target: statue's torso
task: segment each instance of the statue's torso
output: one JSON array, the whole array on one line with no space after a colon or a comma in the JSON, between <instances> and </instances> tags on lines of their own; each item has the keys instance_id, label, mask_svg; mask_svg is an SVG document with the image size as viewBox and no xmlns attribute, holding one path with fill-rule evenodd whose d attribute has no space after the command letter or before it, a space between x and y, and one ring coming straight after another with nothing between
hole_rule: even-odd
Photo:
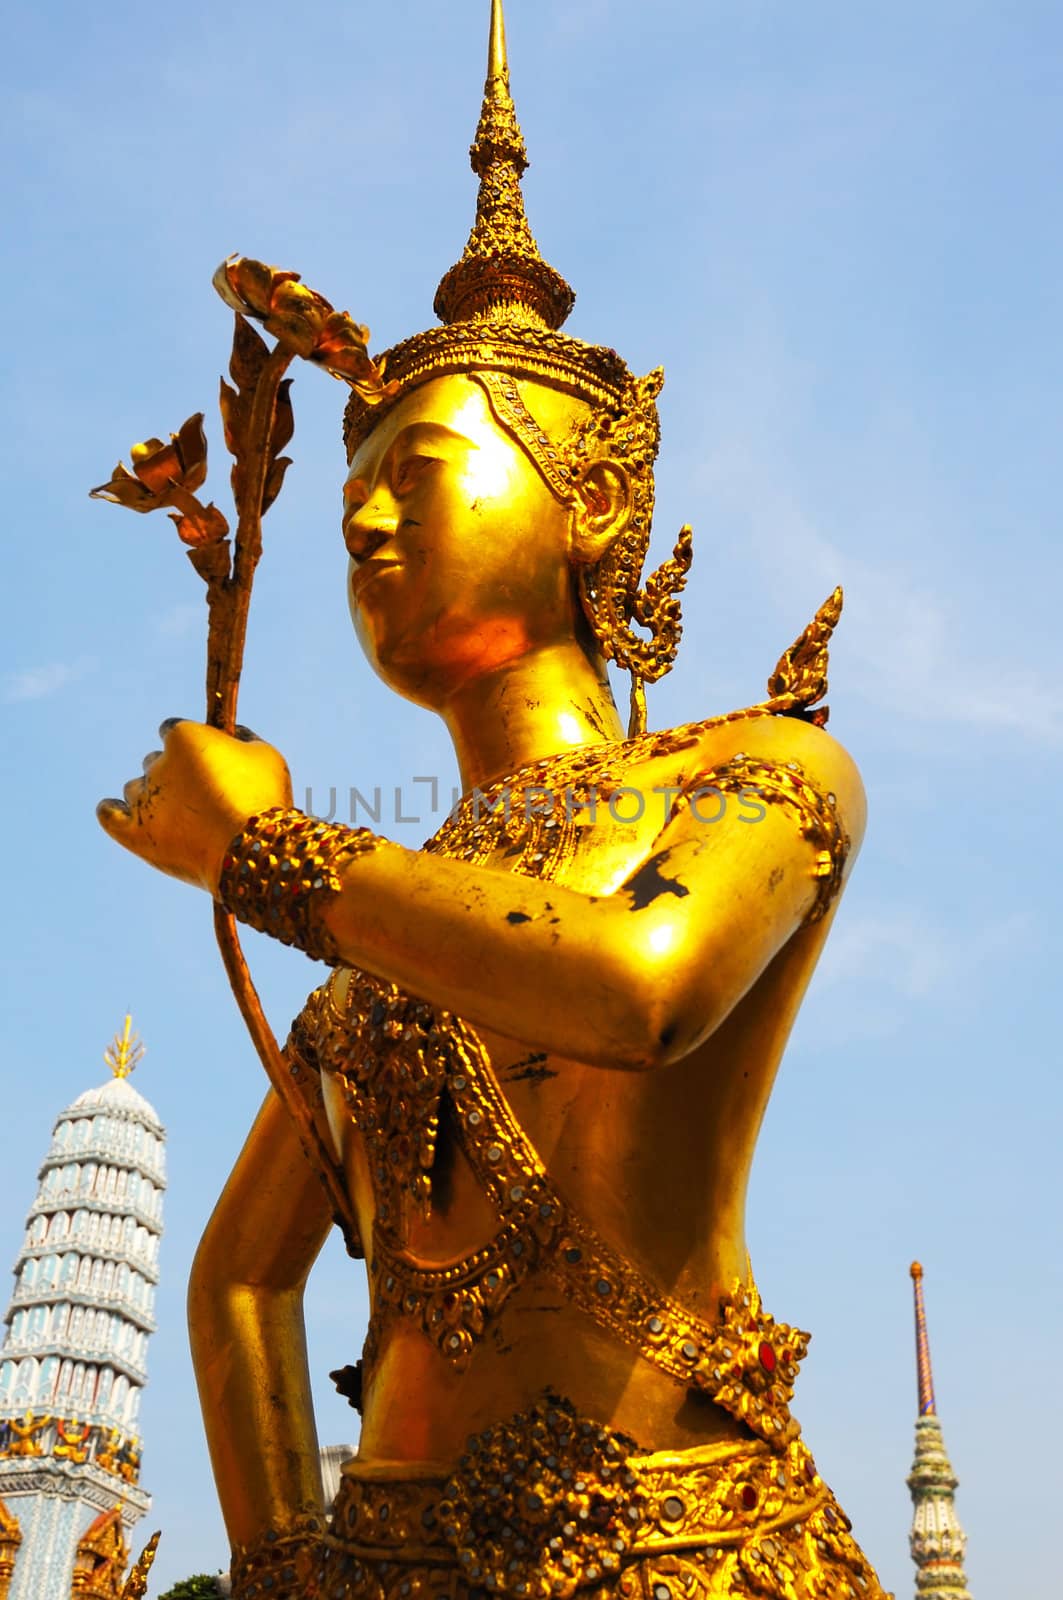
<instances>
[{"instance_id":1,"label":"statue's torso","mask_svg":"<svg viewBox=\"0 0 1063 1600\"><path fill-rule=\"evenodd\" d=\"M789 1029L821 947L826 921L795 933L715 1032L684 1059L654 1072L614 1070L544 1055L520 1043L442 1017L374 979L342 969L308 1006L303 1025L320 1068L329 1123L348 1176L370 1270L373 1311L365 1370L361 1459L453 1462L471 1431L515 1413L546 1389L569 1396L579 1411L632 1434L645 1448L677 1448L761 1430L756 1414L721 1404L698 1342L718 1326L720 1299L749 1278L743 1227L745 1187L759 1126ZM510 828L482 813L447 824L428 848L597 895L611 894L645 860L664 825L668 801L653 789L683 785L747 748L786 747L786 723L760 718L755 731L738 720L617 747L607 770L588 773L605 793L611 783L640 788L650 801L640 822L614 822L601 804L595 826L567 827L573 803L527 825L515 789ZM704 1383L684 1379L686 1316L694 1318ZM571 774L554 766L543 782L561 791ZM751 1325L744 1335L754 1364L759 1339ZM529 1019L551 997L529 994ZM776 1352L780 1370L791 1355L784 1336Z\"/></svg>"}]
</instances>

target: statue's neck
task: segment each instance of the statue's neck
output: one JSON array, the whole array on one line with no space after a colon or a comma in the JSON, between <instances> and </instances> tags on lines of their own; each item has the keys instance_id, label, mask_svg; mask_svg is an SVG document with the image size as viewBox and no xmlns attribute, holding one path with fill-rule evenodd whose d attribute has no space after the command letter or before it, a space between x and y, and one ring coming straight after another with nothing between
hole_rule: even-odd
<instances>
[{"instance_id":1,"label":"statue's neck","mask_svg":"<svg viewBox=\"0 0 1063 1600\"><path fill-rule=\"evenodd\" d=\"M622 739L624 732L601 657L590 657L575 639L544 647L463 684L441 711L455 746L463 789L467 792L546 757L578 747Z\"/></svg>"}]
</instances>

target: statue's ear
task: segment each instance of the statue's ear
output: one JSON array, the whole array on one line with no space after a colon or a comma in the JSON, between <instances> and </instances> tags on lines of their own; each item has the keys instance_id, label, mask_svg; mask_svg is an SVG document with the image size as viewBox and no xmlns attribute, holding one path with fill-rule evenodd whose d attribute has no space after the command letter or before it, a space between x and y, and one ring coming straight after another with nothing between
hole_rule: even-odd
<instances>
[{"instance_id":1,"label":"statue's ear","mask_svg":"<svg viewBox=\"0 0 1063 1600\"><path fill-rule=\"evenodd\" d=\"M633 491L629 473L623 465L610 459L592 461L585 469L576 490L576 501L572 511L571 553L574 564L581 566L591 566L600 561L610 548L626 531L630 523L633 507Z\"/></svg>"}]
</instances>

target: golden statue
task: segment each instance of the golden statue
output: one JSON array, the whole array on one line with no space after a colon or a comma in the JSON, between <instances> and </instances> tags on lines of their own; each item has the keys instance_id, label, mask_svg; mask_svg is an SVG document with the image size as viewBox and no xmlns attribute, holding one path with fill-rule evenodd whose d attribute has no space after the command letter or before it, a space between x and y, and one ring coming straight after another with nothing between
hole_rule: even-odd
<instances>
[{"instance_id":1,"label":"golden statue","mask_svg":"<svg viewBox=\"0 0 1063 1600\"><path fill-rule=\"evenodd\" d=\"M56 1422L56 1439L52 1451L53 1457L69 1459L75 1465L84 1464L88 1459L93 1429L91 1425L80 1423L75 1419L69 1420L59 1419Z\"/></svg>"},{"instance_id":2,"label":"golden statue","mask_svg":"<svg viewBox=\"0 0 1063 1600\"><path fill-rule=\"evenodd\" d=\"M22 1419L10 1419L10 1436L6 1453L12 1457L32 1457L41 1456L43 1452L40 1435L54 1419L49 1415L35 1415L28 1408Z\"/></svg>"},{"instance_id":3,"label":"golden statue","mask_svg":"<svg viewBox=\"0 0 1063 1600\"><path fill-rule=\"evenodd\" d=\"M125 1481L134 1484L138 1483L141 1463L141 1454L138 1439L134 1438L124 1441L118 1454L116 1463L118 1475Z\"/></svg>"},{"instance_id":4,"label":"golden statue","mask_svg":"<svg viewBox=\"0 0 1063 1600\"><path fill-rule=\"evenodd\" d=\"M99 493L141 511L166 504L209 590L208 725L171 718L141 777L99 810L108 833L156 867L210 892L229 972L273 1084L199 1248L189 1295L193 1354L239 1600L617 1596L835 1600L882 1595L788 1408L807 1337L763 1311L747 1257L743 1218L748 1169L778 1064L864 828L864 793L850 757L825 733L826 645L841 608L837 591L774 670L764 702L665 732L646 732L644 688L672 665L692 541L684 528L671 559L646 580L661 373L638 380L615 353L560 333L574 296L538 253L519 188L527 157L509 91L501 0L493 0L487 93L471 157L481 185L473 234L435 298L441 325L370 361L366 331L288 274L233 257L215 282L239 315L224 413L239 515L233 551L223 514L196 497L206 473L201 417L140 446ZM343 523L354 628L374 669L403 696L442 715L456 747L465 797L422 853L296 812L283 757L235 723L236 681L261 517L280 489L291 422L283 371L300 354L350 382ZM363 1414L360 1445L326 1524L302 1322L302 1287L334 1220L367 1265L372 1316L361 1364L339 1378ZM331 965L280 1054L272 1046L232 931L233 915ZM609 660L632 674L631 721L626 736L606 677ZM246 323L251 315L277 339L272 352Z\"/></svg>"},{"instance_id":5,"label":"golden statue","mask_svg":"<svg viewBox=\"0 0 1063 1600\"><path fill-rule=\"evenodd\" d=\"M117 1428L100 1428L95 1457L95 1465L101 1469L115 1474L119 1474L119 1454L122 1443L122 1436Z\"/></svg>"}]
</instances>

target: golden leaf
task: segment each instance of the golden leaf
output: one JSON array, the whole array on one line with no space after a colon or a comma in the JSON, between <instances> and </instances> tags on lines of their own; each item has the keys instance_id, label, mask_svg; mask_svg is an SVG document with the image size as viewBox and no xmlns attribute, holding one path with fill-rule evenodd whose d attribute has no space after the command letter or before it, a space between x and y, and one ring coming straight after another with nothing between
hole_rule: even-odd
<instances>
[{"instance_id":1,"label":"golden leaf","mask_svg":"<svg viewBox=\"0 0 1063 1600\"><path fill-rule=\"evenodd\" d=\"M821 726L827 721L828 712L826 706L816 711L811 710L828 692L828 644L842 612L843 590L837 586L795 643L783 654L768 682L768 694L775 700L786 702L785 710L792 714L803 716Z\"/></svg>"},{"instance_id":2,"label":"golden leaf","mask_svg":"<svg viewBox=\"0 0 1063 1600\"><path fill-rule=\"evenodd\" d=\"M268 347L244 316L239 315L237 320L230 363L230 376L241 391L253 389L268 357Z\"/></svg>"},{"instance_id":3,"label":"golden leaf","mask_svg":"<svg viewBox=\"0 0 1063 1600\"><path fill-rule=\"evenodd\" d=\"M236 454L239 436L243 428L245 407L239 394L222 378L220 382L219 403L226 446L230 453Z\"/></svg>"},{"instance_id":4,"label":"golden leaf","mask_svg":"<svg viewBox=\"0 0 1063 1600\"><path fill-rule=\"evenodd\" d=\"M122 464L118 462L109 481L90 490L90 497L97 498L143 513L157 509L160 503L155 495L125 468Z\"/></svg>"},{"instance_id":5,"label":"golden leaf","mask_svg":"<svg viewBox=\"0 0 1063 1600\"><path fill-rule=\"evenodd\" d=\"M262 510L263 514L270 508L280 492L285 474L291 463L291 458L281 456L272 461L268 471L263 492Z\"/></svg>"},{"instance_id":6,"label":"golden leaf","mask_svg":"<svg viewBox=\"0 0 1063 1600\"><path fill-rule=\"evenodd\" d=\"M278 455L290 441L294 432L294 414L290 396L292 379L284 379L278 387L274 418L270 436L269 447L271 457Z\"/></svg>"},{"instance_id":7,"label":"golden leaf","mask_svg":"<svg viewBox=\"0 0 1063 1600\"><path fill-rule=\"evenodd\" d=\"M192 547L199 547L220 542L227 536L229 529L227 518L211 503L191 511L170 514L182 542Z\"/></svg>"}]
</instances>

